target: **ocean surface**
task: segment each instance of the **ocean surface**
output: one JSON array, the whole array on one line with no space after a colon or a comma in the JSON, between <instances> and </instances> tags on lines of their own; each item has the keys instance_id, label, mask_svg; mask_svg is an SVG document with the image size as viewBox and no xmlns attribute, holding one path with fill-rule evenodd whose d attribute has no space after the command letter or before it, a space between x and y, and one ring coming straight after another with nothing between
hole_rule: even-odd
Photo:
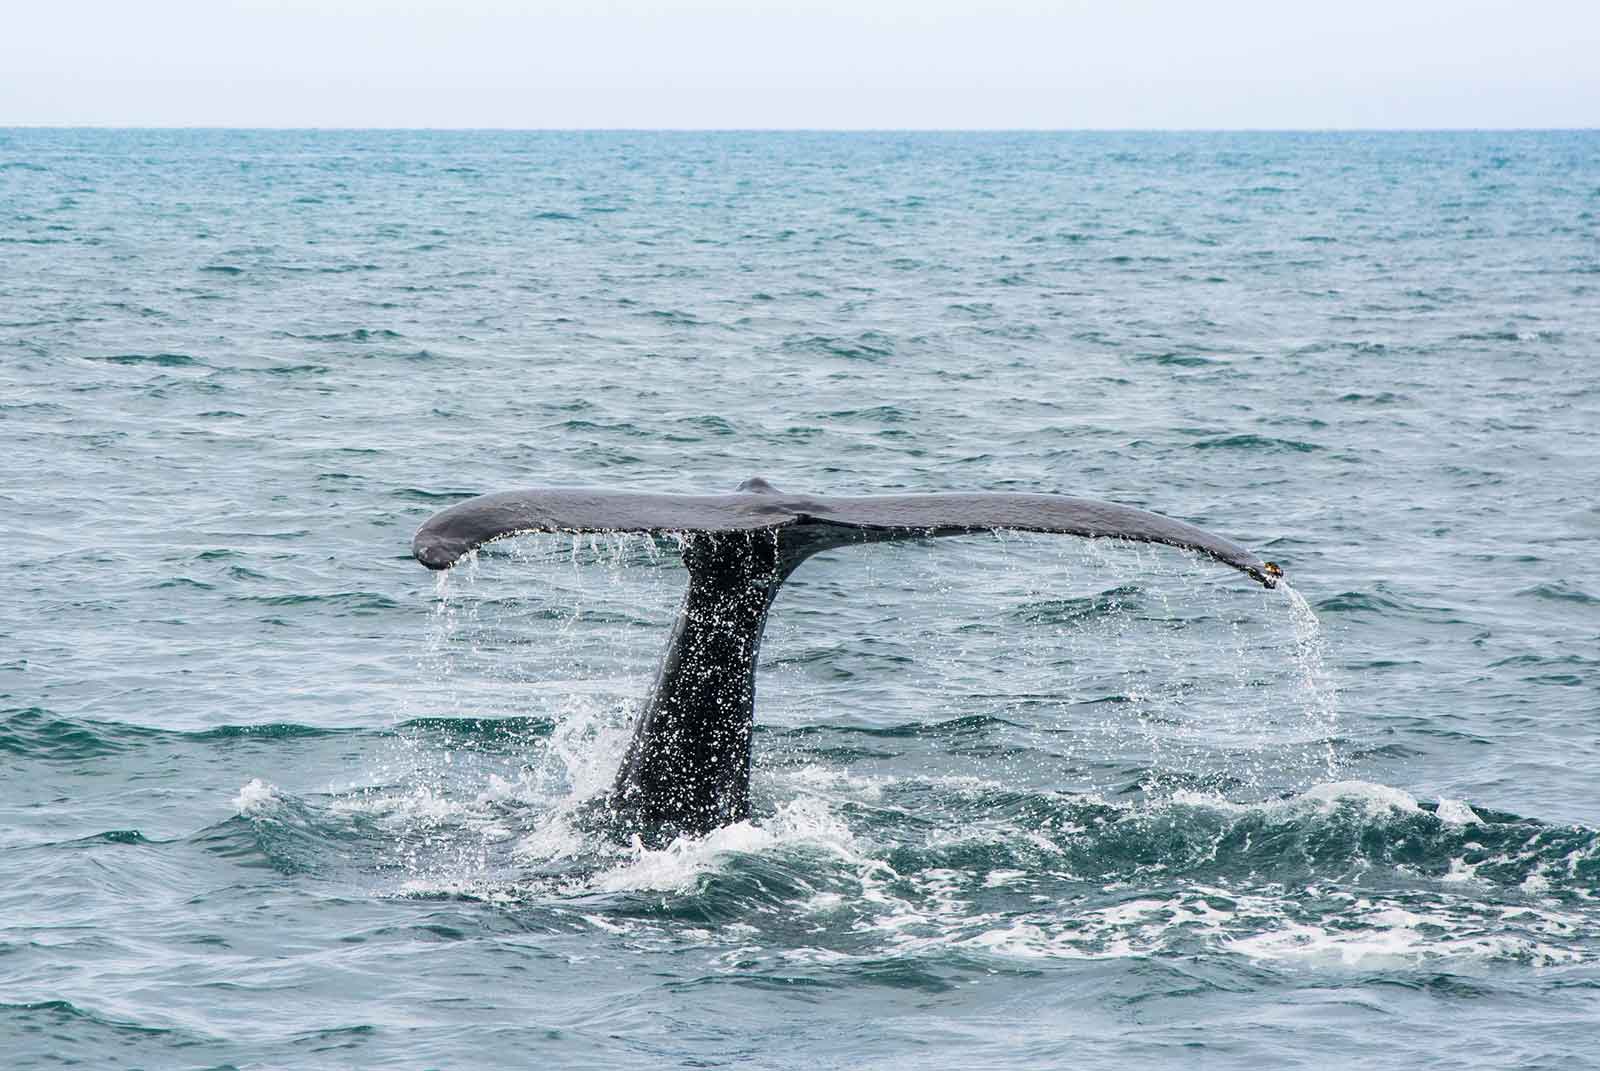
<instances>
[{"instance_id":1,"label":"ocean surface","mask_svg":"<svg viewBox=\"0 0 1600 1071\"><path fill-rule=\"evenodd\" d=\"M4 1068L1580 1068L1600 1059L1600 133L1049 135L92 131L0 129L0 1062ZM1228 569L1172 549L1009 533L834 551L804 565L776 603L759 678L753 822L657 849L604 840L575 813L610 780L673 616L684 576L671 538L539 536L498 543L439 576L409 558L410 535L431 513L475 493L541 484L720 493L757 474L792 492L1057 491L1130 503L1200 524L1285 565L1290 584L1268 592Z\"/></svg>"}]
</instances>

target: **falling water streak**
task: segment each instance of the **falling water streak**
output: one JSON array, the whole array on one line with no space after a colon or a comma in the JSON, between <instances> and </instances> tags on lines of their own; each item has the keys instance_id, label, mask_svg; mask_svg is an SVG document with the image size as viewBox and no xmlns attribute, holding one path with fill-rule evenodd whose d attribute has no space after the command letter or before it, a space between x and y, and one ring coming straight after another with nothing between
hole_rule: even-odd
<instances>
[{"instance_id":1,"label":"falling water streak","mask_svg":"<svg viewBox=\"0 0 1600 1071\"><path fill-rule=\"evenodd\" d=\"M1322 756L1324 777L1330 782L1336 779L1339 765L1335 747L1338 711L1336 689L1327 671L1325 653L1325 632L1314 610L1304 596L1285 579L1280 579L1278 587L1289 600L1291 622L1293 630L1293 659L1303 692L1322 732Z\"/></svg>"}]
</instances>

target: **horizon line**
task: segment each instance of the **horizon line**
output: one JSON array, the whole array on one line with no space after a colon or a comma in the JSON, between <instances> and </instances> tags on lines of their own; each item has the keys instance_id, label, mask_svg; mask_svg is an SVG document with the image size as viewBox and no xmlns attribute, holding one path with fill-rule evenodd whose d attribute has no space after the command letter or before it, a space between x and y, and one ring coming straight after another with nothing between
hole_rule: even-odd
<instances>
[{"instance_id":1,"label":"horizon line","mask_svg":"<svg viewBox=\"0 0 1600 1071\"><path fill-rule=\"evenodd\" d=\"M2 122L0 130L57 130L298 132L359 133L715 133L742 134L791 133L864 134L966 134L970 133L1107 134L1145 134L1280 133L1286 134L1379 133L1590 133L1600 131L1600 126L1218 126L1214 127L1108 126L1061 127L1030 126L956 127L908 126L904 127L788 126L758 127L736 126L516 126L298 125L237 125L221 123L122 123L118 122L60 123Z\"/></svg>"}]
</instances>

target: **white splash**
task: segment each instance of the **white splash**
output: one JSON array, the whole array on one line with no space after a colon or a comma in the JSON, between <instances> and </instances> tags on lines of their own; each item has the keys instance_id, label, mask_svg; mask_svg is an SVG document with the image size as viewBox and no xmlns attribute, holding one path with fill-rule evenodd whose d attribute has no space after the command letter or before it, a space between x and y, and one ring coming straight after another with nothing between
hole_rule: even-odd
<instances>
[{"instance_id":1,"label":"white splash","mask_svg":"<svg viewBox=\"0 0 1600 1071\"><path fill-rule=\"evenodd\" d=\"M1466 825L1481 824L1481 819L1465 801L1441 798L1438 803L1436 814L1440 821L1448 825Z\"/></svg>"},{"instance_id":2,"label":"white splash","mask_svg":"<svg viewBox=\"0 0 1600 1071\"><path fill-rule=\"evenodd\" d=\"M242 786L232 803L235 810L239 815L247 815L257 813L278 798L276 787L256 777Z\"/></svg>"},{"instance_id":3,"label":"white splash","mask_svg":"<svg viewBox=\"0 0 1600 1071\"><path fill-rule=\"evenodd\" d=\"M619 865L593 878L592 886L602 891L684 891L692 889L701 876L725 866L734 854L753 854L777 850L812 849L849 862L863 862L849 828L820 799L804 797L781 804L776 814L758 826L749 822L736 823L699 837L679 837L663 849L647 849L636 838L627 857Z\"/></svg>"},{"instance_id":4,"label":"white splash","mask_svg":"<svg viewBox=\"0 0 1600 1071\"><path fill-rule=\"evenodd\" d=\"M1417 800L1404 790L1390 786L1361 781L1339 781L1314 786L1297 798L1302 801L1316 805L1326 812L1345 804L1353 804L1370 814L1380 814L1386 812L1413 813L1421 811Z\"/></svg>"}]
</instances>

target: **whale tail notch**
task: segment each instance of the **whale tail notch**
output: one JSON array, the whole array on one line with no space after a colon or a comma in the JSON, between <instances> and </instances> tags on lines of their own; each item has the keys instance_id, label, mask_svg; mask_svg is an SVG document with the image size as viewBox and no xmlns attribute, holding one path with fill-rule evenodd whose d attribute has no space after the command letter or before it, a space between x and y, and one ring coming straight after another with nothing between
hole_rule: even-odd
<instances>
[{"instance_id":1,"label":"whale tail notch","mask_svg":"<svg viewBox=\"0 0 1600 1071\"><path fill-rule=\"evenodd\" d=\"M445 569L478 547L497 539L533 532L677 534L681 540L689 585L649 697L635 724L634 733L608 801L617 828L658 842L680 833L699 834L749 817L750 740L753 721L756 663L768 611L784 579L811 554L851 544L948 536L1006 529L1155 543L1190 549L1238 570L1270 589L1284 574L1279 566L1198 527L1133 507L1063 495L1016 493L959 493L830 497L786 494L763 479L751 478L730 495L685 495L542 487L480 496L448 508L428 520L413 537L412 554L428 568Z\"/></svg>"},{"instance_id":2,"label":"whale tail notch","mask_svg":"<svg viewBox=\"0 0 1600 1071\"><path fill-rule=\"evenodd\" d=\"M688 495L578 488L536 488L477 496L438 513L417 530L412 547L416 559L433 570L446 568L477 547L504 537L537 532L686 534L772 531L785 548L820 550L852 543L945 536L1006 529L1163 544L1193 550L1241 571L1270 589L1283 572L1275 563L1264 562L1239 545L1190 524L1130 506L1055 494L1019 493L946 493L832 497L785 494L762 478L750 478L730 495Z\"/></svg>"}]
</instances>

